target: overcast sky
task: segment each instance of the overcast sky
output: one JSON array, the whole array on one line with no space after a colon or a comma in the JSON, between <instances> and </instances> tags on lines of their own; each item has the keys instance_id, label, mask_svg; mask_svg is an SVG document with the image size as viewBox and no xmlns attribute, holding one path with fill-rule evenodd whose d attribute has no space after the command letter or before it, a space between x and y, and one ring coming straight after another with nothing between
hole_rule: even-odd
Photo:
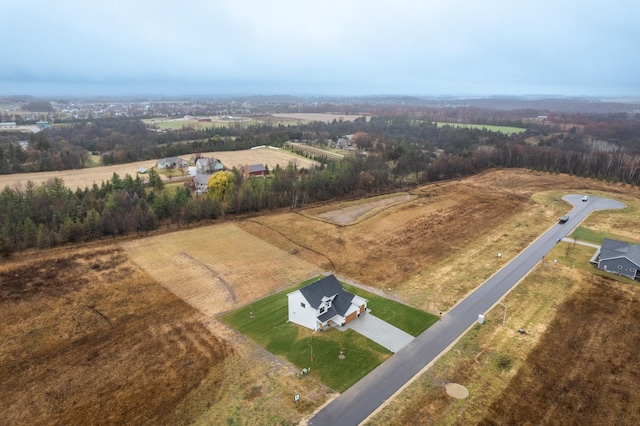
<instances>
[{"instance_id":1,"label":"overcast sky","mask_svg":"<svg viewBox=\"0 0 640 426\"><path fill-rule=\"evenodd\" d=\"M0 0L0 95L24 94L39 95L212 95L281 94L304 95L510 95L537 94L604 96L640 96L640 0L631 0L179 0Z\"/></svg>"}]
</instances>

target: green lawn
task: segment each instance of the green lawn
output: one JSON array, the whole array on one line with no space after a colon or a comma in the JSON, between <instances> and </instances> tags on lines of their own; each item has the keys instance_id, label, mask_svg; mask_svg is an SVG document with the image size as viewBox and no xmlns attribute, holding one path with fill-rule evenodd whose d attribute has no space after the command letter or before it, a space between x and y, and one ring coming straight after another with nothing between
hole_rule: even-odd
<instances>
[{"instance_id":1,"label":"green lawn","mask_svg":"<svg viewBox=\"0 0 640 426\"><path fill-rule=\"evenodd\" d=\"M350 292L358 295L368 300L367 306L373 315L416 337L436 322L440 318L425 312L374 294L348 284L342 283L345 288Z\"/></svg>"},{"instance_id":2,"label":"green lawn","mask_svg":"<svg viewBox=\"0 0 640 426\"><path fill-rule=\"evenodd\" d=\"M523 128L506 126L489 125L481 124L454 123L451 122L436 122L437 127L451 126L452 127L459 127L475 129L485 129L489 131L498 132L507 134L520 133L524 132L528 129Z\"/></svg>"},{"instance_id":3,"label":"green lawn","mask_svg":"<svg viewBox=\"0 0 640 426\"><path fill-rule=\"evenodd\" d=\"M572 242L561 242L555 246L553 250L546 256L547 262L552 262L552 259L556 259L558 263L569 267L579 269L594 275L598 275L627 284L638 285L636 281L598 269L593 265L589 261L597 249L577 244L574 245Z\"/></svg>"},{"instance_id":4,"label":"green lawn","mask_svg":"<svg viewBox=\"0 0 640 426\"><path fill-rule=\"evenodd\" d=\"M322 277L317 277L265 298L225 315L221 319L273 353L284 358L301 369L311 367L311 374L317 377L328 386L340 392L347 389L367 374L391 355L390 351L351 330L343 331L331 329L313 334L313 331L288 322L287 294ZM369 299L369 306L373 314L381 318L415 336L435 322L437 317L367 292L343 283L347 290ZM342 351L344 359L339 358Z\"/></svg>"},{"instance_id":5,"label":"green lawn","mask_svg":"<svg viewBox=\"0 0 640 426\"><path fill-rule=\"evenodd\" d=\"M614 239L622 241L632 242L626 238L612 233L595 231L589 228L579 226L568 236L571 238L575 238L580 241L590 242L596 244L601 244L604 238Z\"/></svg>"}]
</instances>

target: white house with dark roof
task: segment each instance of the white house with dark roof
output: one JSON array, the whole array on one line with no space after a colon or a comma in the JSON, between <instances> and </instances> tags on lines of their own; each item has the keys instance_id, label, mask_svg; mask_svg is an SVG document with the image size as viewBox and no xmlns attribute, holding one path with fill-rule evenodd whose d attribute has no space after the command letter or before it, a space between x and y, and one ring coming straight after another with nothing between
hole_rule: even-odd
<instances>
[{"instance_id":1,"label":"white house with dark roof","mask_svg":"<svg viewBox=\"0 0 640 426\"><path fill-rule=\"evenodd\" d=\"M354 320L366 311L368 300L346 291L334 275L329 275L307 286L288 294L288 315L289 321L316 331L331 326L342 326Z\"/></svg>"},{"instance_id":2,"label":"white house with dark roof","mask_svg":"<svg viewBox=\"0 0 640 426\"><path fill-rule=\"evenodd\" d=\"M602 242L600 250L593 257L598 268L602 270L624 276L631 279L635 279L639 278L638 271L640 268L640 245L635 245L620 241L605 238Z\"/></svg>"},{"instance_id":3,"label":"white house with dark roof","mask_svg":"<svg viewBox=\"0 0 640 426\"><path fill-rule=\"evenodd\" d=\"M183 168L188 166L188 162L178 157L168 157L158 161L157 165L158 169L166 169L179 168Z\"/></svg>"}]
</instances>

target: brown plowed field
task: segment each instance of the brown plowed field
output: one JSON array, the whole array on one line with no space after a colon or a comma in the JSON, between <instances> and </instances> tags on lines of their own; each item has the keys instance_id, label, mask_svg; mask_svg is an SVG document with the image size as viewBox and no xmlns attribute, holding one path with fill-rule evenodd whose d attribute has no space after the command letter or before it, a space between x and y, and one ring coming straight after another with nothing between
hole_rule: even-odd
<instances>
[{"instance_id":1,"label":"brown plowed field","mask_svg":"<svg viewBox=\"0 0 640 426\"><path fill-rule=\"evenodd\" d=\"M291 367L217 321L216 315L245 304L325 270L430 312L445 312L550 226L570 208L558 198L565 193L606 193L628 204L631 212L639 211L638 189L566 176L515 170L496 170L470 178L425 186L412 192L272 214L118 243L114 241L19 255L0 263L0 401L4 424L124 424L295 424L327 400L329 391L312 377L302 377ZM544 339L559 306L565 307L563 323L582 330L579 353L594 353L588 361L608 371L606 391L620 394L613 409L619 410L623 400L638 408L637 391L626 391L638 370L624 366L627 361L637 365L637 346L615 345L603 337L635 333L636 297L614 285L593 294L615 306L625 306L624 315L611 322L580 314L593 302L563 304L574 292L587 301L587 293L575 291L588 273L549 263L529 277L533 285L519 287L510 296L507 328L484 328L489 336L475 353L466 346L451 354L451 360L409 393L395 399L403 405L376 424L400 424L403 420L416 424L465 423L464 419L509 424L498 415L515 405L490 407L541 341L555 354L565 354L571 341ZM530 387L531 383L553 383L554 365L535 369L535 380L523 375L522 385L509 391L515 396L534 401L532 394L564 392L569 384L583 386L569 372L564 387ZM621 224L615 233L631 236L637 223L624 212L599 213L586 220L594 225ZM451 404L428 380L460 383L470 390L469 398ZM484 364L500 384L492 382L481 398L473 379ZM512 351L507 374L496 374L490 369L494 354ZM576 393L571 405L582 398L594 405L597 394L587 389L583 395ZM530 328L523 338L515 330L523 324ZM487 315L488 324L503 313L498 311ZM462 355L471 357L449 373ZM535 405L549 411L552 407L541 399ZM599 311L604 317L616 313L608 308ZM292 402L295 394L302 395L299 404ZM599 419L613 419L613 410Z\"/></svg>"},{"instance_id":2,"label":"brown plowed field","mask_svg":"<svg viewBox=\"0 0 640 426\"><path fill-rule=\"evenodd\" d=\"M200 315L140 271L117 246L107 245L99 248L45 253L25 262L2 266L0 270L0 321L2 325L0 376L0 404L3 424L133 424L161 422L188 393L213 369L220 369L235 352L230 345L208 332L200 320ZM219 399L219 395L211 394L211 400Z\"/></svg>"},{"instance_id":3,"label":"brown plowed field","mask_svg":"<svg viewBox=\"0 0 640 426\"><path fill-rule=\"evenodd\" d=\"M640 316L640 292L638 288L619 284L595 275L573 297L563 303L537 347L528 355L519 371L497 400L491 406L481 425L534 425L547 424L570 425L640 425L640 333L637 329L637 323Z\"/></svg>"}]
</instances>

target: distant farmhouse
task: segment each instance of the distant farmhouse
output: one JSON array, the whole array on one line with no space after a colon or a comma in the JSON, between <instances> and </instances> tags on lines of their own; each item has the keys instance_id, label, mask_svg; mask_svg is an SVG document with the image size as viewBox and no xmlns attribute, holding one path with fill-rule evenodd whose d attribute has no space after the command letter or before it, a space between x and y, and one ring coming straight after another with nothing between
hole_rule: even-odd
<instances>
[{"instance_id":1,"label":"distant farmhouse","mask_svg":"<svg viewBox=\"0 0 640 426\"><path fill-rule=\"evenodd\" d=\"M351 149L352 140L354 136L353 134L348 134L350 135L345 135L339 138L335 144L335 148L346 150Z\"/></svg>"},{"instance_id":2,"label":"distant farmhouse","mask_svg":"<svg viewBox=\"0 0 640 426\"><path fill-rule=\"evenodd\" d=\"M250 165L249 164L247 174L248 172L248 176L261 177L265 177L267 173L267 170L265 166L261 164L253 164L255 165Z\"/></svg>"},{"instance_id":3,"label":"distant farmhouse","mask_svg":"<svg viewBox=\"0 0 640 426\"><path fill-rule=\"evenodd\" d=\"M168 157L158 161L157 165L158 169L167 169L180 168L184 168L188 167L188 162L178 157Z\"/></svg>"},{"instance_id":4,"label":"distant farmhouse","mask_svg":"<svg viewBox=\"0 0 640 426\"><path fill-rule=\"evenodd\" d=\"M209 179L213 174L224 170L225 168L223 164L218 159L212 158L198 158L196 161L196 173L193 177L193 186L196 194L198 195L208 192L207 184Z\"/></svg>"},{"instance_id":5,"label":"distant farmhouse","mask_svg":"<svg viewBox=\"0 0 640 426\"><path fill-rule=\"evenodd\" d=\"M211 174L207 174L197 173L193 178L193 183L196 195L199 195L203 193L206 193L208 189L207 186L208 181L211 176Z\"/></svg>"},{"instance_id":6,"label":"distant farmhouse","mask_svg":"<svg viewBox=\"0 0 640 426\"><path fill-rule=\"evenodd\" d=\"M640 268L640 245L635 245L620 241L605 238L602 242L600 250L594 255L591 261L600 269L608 272L617 274L634 280L638 278L638 271Z\"/></svg>"},{"instance_id":7,"label":"distant farmhouse","mask_svg":"<svg viewBox=\"0 0 640 426\"><path fill-rule=\"evenodd\" d=\"M198 174L211 174L220 171L224 170L224 166L218 159L212 158L199 158L195 161Z\"/></svg>"},{"instance_id":8,"label":"distant farmhouse","mask_svg":"<svg viewBox=\"0 0 640 426\"><path fill-rule=\"evenodd\" d=\"M345 290L334 275L330 275L307 286L288 294L288 315L289 321L316 331L330 326L342 326L354 320L366 312L368 300Z\"/></svg>"}]
</instances>

